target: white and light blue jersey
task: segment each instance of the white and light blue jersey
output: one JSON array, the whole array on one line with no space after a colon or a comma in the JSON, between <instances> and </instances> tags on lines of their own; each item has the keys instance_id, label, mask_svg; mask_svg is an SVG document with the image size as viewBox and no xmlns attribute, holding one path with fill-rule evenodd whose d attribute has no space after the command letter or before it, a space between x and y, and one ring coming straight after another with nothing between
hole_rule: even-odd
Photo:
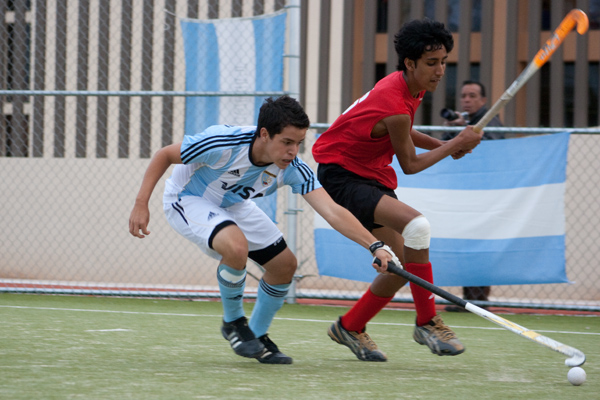
<instances>
[{"instance_id":1,"label":"white and light blue jersey","mask_svg":"<svg viewBox=\"0 0 600 400\"><path fill-rule=\"evenodd\" d=\"M200 196L224 208L246 200L269 195L282 186L287 185L291 186L293 192L303 195L321 187L313 171L297 156L287 168L282 169L273 164L258 166L253 163L250 156L253 143L255 139L256 126L243 126L215 125L196 135L185 136L181 148L181 158L184 165L176 165L171 176L167 181L165 193L176 194L180 197L187 196Z\"/></svg>"}]
</instances>

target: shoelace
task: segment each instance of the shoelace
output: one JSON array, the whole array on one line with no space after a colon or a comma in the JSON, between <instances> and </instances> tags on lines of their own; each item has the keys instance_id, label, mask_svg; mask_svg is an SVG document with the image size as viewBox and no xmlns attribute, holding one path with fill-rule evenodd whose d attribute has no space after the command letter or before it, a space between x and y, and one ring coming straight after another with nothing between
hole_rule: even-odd
<instances>
[{"instance_id":1,"label":"shoelace","mask_svg":"<svg viewBox=\"0 0 600 400\"><path fill-rule=\"evenodd\" d=\"M247 324L247 321L241 321L231 325L233 325L236 328L237 332L241 338L245 341L253 339L254 335L251 330Z\"/></svg>"},{"instance_id":2,"label":"shoelace","mask_svg":"<svg viewBox=\"0 0 600 400\"><path fill-rule=\"evenodd\" d=\"M437 333L441 340L445 342L456 338L456 336L454 332L438 318L434 318L435 326L433 326L433 328Z\"/></svg>"},{"instance_id":3,"label":"shoelace","mask_svg":"<svg viewBox=\"0 0 600 400\"><path fill-rule=\"evenodd\" d=\"M376 350L377 346L367 333L363 332L364 333L358 334L358 338L362 345L368 349L369 350Z\"/></svg>"},{"instance_id":4,"label":"shoelace","mask_svg":"<svg viewBox=\"0 0 600 400\"><path fill-rule=\"evenodd\" d=\"M276 353L279 351L278 348L274 342L270 340L271 339L267 336L266 336L261 339L261 340L266 349L270 351L271 352Z\"/></svg>"}]
</instances>

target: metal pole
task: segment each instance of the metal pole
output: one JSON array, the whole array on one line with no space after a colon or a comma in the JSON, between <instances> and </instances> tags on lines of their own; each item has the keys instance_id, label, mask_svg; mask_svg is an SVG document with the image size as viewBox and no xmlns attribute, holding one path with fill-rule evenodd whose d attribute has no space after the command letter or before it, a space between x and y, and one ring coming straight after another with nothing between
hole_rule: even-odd
<instances>
[{"instance_id":1,"label":"metal pole","mask_svg":"<svg viewBox=\"0 0 600 400\"><path fill-rule=\"evenodd\" d=\"M288 16L288 52L286 56L288 71L288 92L291 97L298 98L300 94L300 0L289 0L286 7ZM298 216L297 195L293 193L291 188L288 186L287 207L286 215L287 217L287 244L290 249L298 259L296 242L297 236L297 226ZM286 302L292 304L296 304L296 286L297 280L295 275L292 281L286 297Z\"/></svg>"}]
</instances>

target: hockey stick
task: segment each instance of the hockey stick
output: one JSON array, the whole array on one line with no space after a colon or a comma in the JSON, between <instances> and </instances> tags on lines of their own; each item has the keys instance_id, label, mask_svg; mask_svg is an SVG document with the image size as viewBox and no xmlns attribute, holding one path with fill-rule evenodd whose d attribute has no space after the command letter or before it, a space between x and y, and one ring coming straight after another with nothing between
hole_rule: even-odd
<instances>
[{"instance_id":1,"label":"hockey stick","mask_svg":"<svg viewBox=\"0 0 600 400\"><path fill-rule=\"evenodd\" d=\"M585 354L579 350L561 343L542 335L494 314L452 294L410 273L406 271L392 262L388 262L387 271L397 275L459 306L464 308L472 313L484 318L512 332L527 338L539 344L569 357L565 361L566 366L573 367L583 365L586 359ZM380 260L376 258L375 262L380 265Z\"/></svg>"},{"instance_id":2,"label":"hockey stick","mask_svg":"<svg viewBox=\"0 0 600 400\"><path fill-rule=\"evenodd\" d=\"M588 16L581 9L572 9L565 17L552 35L538 52L533 59L516 79L474 127L474 131L479 133L501 110L512 98L516 93L535 73L539 69L549 60L554 52L563 42L566 36L576 27L577 32L581 35L585 34L589 26Z\"/></svg>"}]
</instances>

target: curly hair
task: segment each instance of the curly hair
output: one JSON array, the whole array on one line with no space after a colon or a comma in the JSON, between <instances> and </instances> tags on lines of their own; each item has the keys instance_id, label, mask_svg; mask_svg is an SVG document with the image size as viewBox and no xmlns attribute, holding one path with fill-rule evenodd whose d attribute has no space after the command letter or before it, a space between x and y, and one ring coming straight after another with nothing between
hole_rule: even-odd
<instances>
[{"instance_id":1,"label":"curly hair","mask_svg":"<svg viewBox=\"0 0 600 400\"><path fill-rule=\"evenodd\" d=\"M281 133L286 126L292 126L303 129L309 127L310 123L309 119L303 108L297 100L287 95L284 95L275 99L271 97L267 98L261 107L259 113L256 134L258 135L262 127L266 128L271 139L277 134Z\"/></svg>"},{"instance_id":2,"label":"curly hair","mask_svg":"<svg viewBox=\"0 0 600 400\"><path fill-rule=\"evenodd\" d=\"M416 62L426 51L434 51L444 47L448 53L454 48L454 42L451 32L445 28L443 23L425 18L421 20L413 20L408 22L396 33L394 43L398 59L397 71L406 71L406 67L403 61L407 58Z\"/></svg>"}]
</instances>

